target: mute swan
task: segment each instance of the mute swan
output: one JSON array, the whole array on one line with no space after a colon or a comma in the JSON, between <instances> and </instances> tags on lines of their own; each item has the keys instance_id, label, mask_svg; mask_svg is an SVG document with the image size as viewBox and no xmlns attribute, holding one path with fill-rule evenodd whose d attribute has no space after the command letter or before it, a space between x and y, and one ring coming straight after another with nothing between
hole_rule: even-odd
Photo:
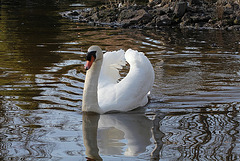
<instances>
[{"instance_id":1,"label":"mute swan","mask_svg":"<svg viewBox=\"0 0 240 161\"><path fill-rule=\"evenodd\" d=\"M140 52L130 49L127 50L125 54L123 50L116 51L112 52L107 52L104 54L99 46L91 46L88 50L86 57L87 61L85 68L87 70L84 87L83 94L82 111L91 112L95 112L101 114L112 111L126 112L134 109L138 107L145 106L148 101L148 94L153 86L154 80L154 71L152 66L150 62L144 54ZM120 76L118 69L122 69L122 66L126 64L125 59L130 64L130 68L129 72L126 77L119 81Z\"/></svg>"}]
</instances>

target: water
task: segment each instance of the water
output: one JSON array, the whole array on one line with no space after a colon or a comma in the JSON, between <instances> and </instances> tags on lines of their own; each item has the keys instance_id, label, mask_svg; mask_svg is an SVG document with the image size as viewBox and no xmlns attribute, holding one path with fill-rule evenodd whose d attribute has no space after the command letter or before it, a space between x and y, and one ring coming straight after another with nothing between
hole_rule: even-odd
<instances>
[{"instance_id":1,"label":"water","mask_svg":"<svg viewBox=\"0 0 240 161\"><path fill-rule=\"evenodd\" d=\"M204 31L170 29L152 30L140 30L118 29L103 27L96 27L70 21L61 17L58 13L68 10L96 5L99 1L40 1L22 1L17 3L13 1L1 1L0 42L0 130L0 148L1 160L85 160L88 156L100 157L104 160L240 160L239 124L240 120L239 108L240 84L240 33L210 30ZM81 102L85 73L83 66L85 62L84 55L88 47L93 44L99 45L106 51L131 48L145 52L154 67L156 78L153 90L151 94L151 101L147 106L145 112L139 111L124 114L86 115L81 114ZM122 73L123 77L128 69L124 69Z\"/></svg>"}]
</instances>

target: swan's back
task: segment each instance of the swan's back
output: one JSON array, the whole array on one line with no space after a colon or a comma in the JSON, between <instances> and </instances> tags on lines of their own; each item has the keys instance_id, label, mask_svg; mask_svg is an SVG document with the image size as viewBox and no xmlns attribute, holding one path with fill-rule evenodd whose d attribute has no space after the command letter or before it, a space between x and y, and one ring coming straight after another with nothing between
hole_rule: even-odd
<instances>
[{"instance_id":1,"label":"swan's back","mask_svg":"<svg viewBox=\"0 0 240 161\"><path fill-rule=\"evenodd\" d=\"M99 80L98 95L98 99L99 105L103 112L114 111L129 111L141 106L147 105L148 100L147 96L153 85L154 81L154 73L153 68L150 62L146 56L141 52L136 51L131 49L128 49L125 54L123 50L112 52L105 53L100 75ZM126 77L119 82L118 81L120 77L118 68L120 70L125 63L125 59L130 64L130 68L129 72Z\"/></svg>"}]
</instances>

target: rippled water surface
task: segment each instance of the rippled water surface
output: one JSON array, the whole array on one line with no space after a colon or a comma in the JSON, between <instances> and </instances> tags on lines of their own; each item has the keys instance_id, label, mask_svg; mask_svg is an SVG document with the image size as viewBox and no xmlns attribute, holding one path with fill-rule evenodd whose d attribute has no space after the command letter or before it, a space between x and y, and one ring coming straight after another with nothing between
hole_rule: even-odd
<instances>
[{"instance_id":1,"label":"rippled water surface","mask_svg":"<svg viewBox=\"0 0 240 161\"><path fill-rule=\"evenodd\" d=\"M153 30L119 29L104 27L95 27L61 18L59 12L96 5L99 1L19 1L4 1L0 3L0 116L0 160L86 160L86 158L95 158L106 160L233 160L240 160L240 140L239 132L240 112L240 33L232 31L217 31L213 30L203 31L169 29ZM155 70L155 82L150 101L145 112L135 111L130 113L98 115L81 113L81 103L85 74L83 67L85 62L84 55L88 47L94 43L102 47L104 51L133 48L144 52L150 60ZM122 71L122 76L126 75L127 69Z\"/></svg>"}]
</instances>

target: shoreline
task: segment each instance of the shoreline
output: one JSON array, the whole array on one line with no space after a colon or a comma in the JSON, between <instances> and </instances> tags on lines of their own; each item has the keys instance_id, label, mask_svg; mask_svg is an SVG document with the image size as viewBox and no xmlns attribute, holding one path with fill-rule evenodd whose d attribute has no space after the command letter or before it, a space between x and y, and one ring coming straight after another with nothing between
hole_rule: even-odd
<instances>
[{"instance_id":1,"label":"shoreline","mask_svg":"<svg viewBox=\"0 0 240 161\"><path fill-rule=\"evenodd\" d=\"M92 24L93 25L97 25L115 27L128 28L151 29L160 29L164 27L178 27L182 29L212 29L231 30L235 30L240 31L240 4L235 2L223 4L217 4L217 3L209 5L210 4L188 4L190 3L179 1L181 2L176 2L168 3L164 5L162 3L158 4L149 4L145 6L141 5L119 6L120 5L112 6L103 5L97 7L80 9L78 10L68 11L61 13L62 17L70 19L74 21Z\"/></svg>"}]
</instances>

